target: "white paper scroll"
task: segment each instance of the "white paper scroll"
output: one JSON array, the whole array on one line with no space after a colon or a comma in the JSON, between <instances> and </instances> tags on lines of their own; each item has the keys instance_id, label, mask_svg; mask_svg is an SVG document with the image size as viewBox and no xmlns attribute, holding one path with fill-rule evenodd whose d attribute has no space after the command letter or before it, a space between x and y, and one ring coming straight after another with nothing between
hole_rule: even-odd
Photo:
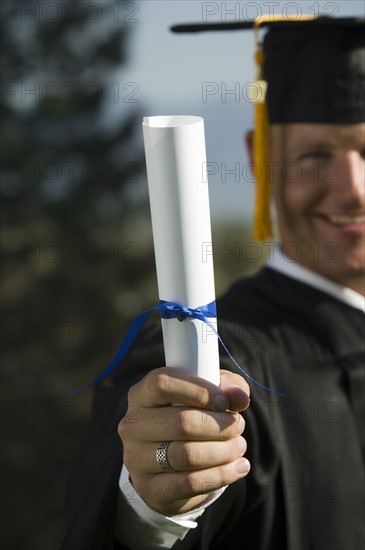
<instances>
[{"instance_id":1,"label":"white paper scroll","mask_svg":"<svg viewBox=\"0 0 365 550\"><path fill-rule=\"evenodd\" d=\"M192 309L215 301L214 273L212 255L204 254L212 240L211 233L208 185L206 170L206 158L204 128L203 118L191 116L156 116L143 118L143 130L156 265L159 296L160 300L177 302ZM210 328L200 320L188 319L181 322L176 319L162 319L162 325L166 365L184 368L219 385L219 370L218 339ZM216 328L216 319L212 318L211 322Z\"/></svg>"}]
</instances>

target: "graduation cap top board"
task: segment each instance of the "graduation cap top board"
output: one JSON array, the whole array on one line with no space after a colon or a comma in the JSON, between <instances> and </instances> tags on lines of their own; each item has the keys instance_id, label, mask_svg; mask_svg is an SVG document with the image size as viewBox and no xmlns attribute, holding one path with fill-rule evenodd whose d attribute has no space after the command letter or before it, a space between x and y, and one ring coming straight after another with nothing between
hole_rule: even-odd
<instances>
[{"instance_id":1,"label":"graduation cap top board","mask_svg":"<svg viewBox=\"0 0 365 550\"><path fill-rule=\"evenodd\" d=\"M256 209L254 233L257 240L271 237L270 192L267 131L269 124L284 123L351 124L365 122L365 18L356 18L304 17L294 20L273 17L268 15L253 21L189 24L176 25L170 28L174 33L192 33L208 31L228 31L253 29L255 33L256 48L255 59L257 71L256 80L253 84L255 99L254 156L257 169Z\"/></svg>"}]
</instances>

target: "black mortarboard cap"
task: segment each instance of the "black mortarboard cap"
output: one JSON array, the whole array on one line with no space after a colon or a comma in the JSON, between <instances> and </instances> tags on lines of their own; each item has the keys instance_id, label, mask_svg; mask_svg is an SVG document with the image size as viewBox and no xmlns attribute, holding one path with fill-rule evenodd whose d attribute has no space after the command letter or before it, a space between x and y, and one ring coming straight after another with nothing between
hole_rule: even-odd
<instances>
[{"instance_id":1,"label":"black mortarboard cap","mask_svg":"<svg viewBox=\"0 0 365 550\"><path fill-rule=\"evenodd\" d=\"M270 15L261 17L254 21L176 25L170 29L174 32L228 31L236 30L254 29L257 48L255 55L257 69L256 82L256 93L261 90L261 95L256 102L256 116L255 121L256 149L255 161L262 166L267 165L267 124L289 123L349 124L365 122L365 18L302 17L301 19L274 18ZM267 169L258 182L255 222L255 235L259 240L271 235L271 224L269 207L270 197L270 188ZM259 33L261 27L266 27L262 42Z\"/></svg>"},{"instance_id":2,"label":"black mortarboard cap","mask_svg":"<svg viewBox=\"0 0 365 550\"><path fill-rule=\"evenodd\" d=\"M356 123L365 121L365 43L364 20L352 19L335 20L329 18L330 24L324 25L324 20L307 21L301 23L300 28L296 25L273 25L265 36L263 44L264 57L263 76L268 83L268 94L267 98L270 123L284 123L288 122L305 123L334 123L339 124Z\"/></svg>"},{"instance_id":3,"label":"black mortarboard cap","mask_svg":"<svg viewBox=\"0 0 365 550\"><path fill-rule=\"evenodd\" d=\"M268 83L268 103L270 123L291 122L352 123L365 122L365 18L340 18L320 17L307 20L274 20L269 15L266 21L263 17L259 25L268 29L263 41L263 77ZM254 28L255 20L235 23L192 24L176 25L170 29L176 32L227 31Z\"/></svg>"}]
</instances>

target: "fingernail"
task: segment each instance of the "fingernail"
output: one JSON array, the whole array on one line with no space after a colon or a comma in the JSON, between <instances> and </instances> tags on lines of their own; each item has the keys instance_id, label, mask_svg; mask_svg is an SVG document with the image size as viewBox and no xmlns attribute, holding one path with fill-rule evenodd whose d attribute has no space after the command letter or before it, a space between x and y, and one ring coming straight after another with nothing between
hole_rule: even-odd
<instances>
[{"instance_id":1,"label":"fingernail","mask_svg":"<svg viewBox=\"0 0 365 550\"><path fill-rule=\"evenodd\" d=\"M213 405L214 410L219 411L226 411L228 408L229 403L225 395L221 394L219 394L214 398Z\"/></svg>"},{"instance_id":2,"label":"fingernail","mask_svg":"<svg viewBox=\"0 0 365 550\"><path fill-rule=\"evenodd\" d=\"M237 474L242 475L246 474L249 470L250 468L250 464L247 459L243 458L241 458L236 462L235 467Z\"/></svg>"}]
</instances>

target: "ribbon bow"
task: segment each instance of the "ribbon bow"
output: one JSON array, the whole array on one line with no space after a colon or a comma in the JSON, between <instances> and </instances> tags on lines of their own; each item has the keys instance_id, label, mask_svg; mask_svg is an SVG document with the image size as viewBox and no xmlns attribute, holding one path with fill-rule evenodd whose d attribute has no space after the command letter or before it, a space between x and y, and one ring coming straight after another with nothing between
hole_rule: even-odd
<instances>
[{"instance_id":1,"label":"ribbon bow","mask_svg":"<svg viewBox=\"0 0 365 550\"><path fill-rule=\"evenodd\" d=\"M194 308L190 308L176 302L165 301L161 300L159 305L151 308L145 311L137 317L134 320L129 327L125 336L120 346L115 355L107 367L93 380L85 386L72 391L70 395L78 393L89 387L94 385L104 379L121 361L131 347L143 325L151 313L155 311L159 311L162 319L176 319L181 322L188 318L197 319L207 324L215 334L227 354L241 372L252 382L264 389L280 396L285 396L283 393L270 389L253 378L239 366L227 348L215 327L209 320L209 318L216 318L216 305L215 301L205 305Z\"/></svg>"}]
</instances>

